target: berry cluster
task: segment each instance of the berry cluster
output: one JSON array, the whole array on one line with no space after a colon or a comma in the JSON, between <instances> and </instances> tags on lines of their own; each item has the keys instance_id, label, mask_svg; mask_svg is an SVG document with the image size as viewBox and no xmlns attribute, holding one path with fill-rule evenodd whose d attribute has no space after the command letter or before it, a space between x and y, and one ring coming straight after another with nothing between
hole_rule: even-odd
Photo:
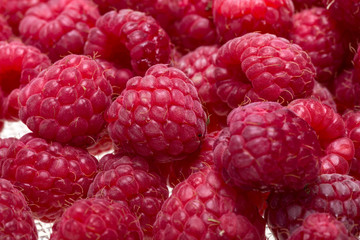
<instances>
[{"instance_id":1,"label":"berry cluster","mask_svg":"<svg viewBox=\"0 0 360 240\"><path fill-rule=\"evenodd\" d=\"M37 239L35 220L52 224L51 240L144 239L164 240L181 239L265 240L267 227L275 240L353 240L360 237L360 47L360 2L352 0L60 0L0 0L0 130L5 132L10 122L28 127L29 133L18 132L12 136L0 133L0 204L0 239Z\"/></svg>"}]
</instances>

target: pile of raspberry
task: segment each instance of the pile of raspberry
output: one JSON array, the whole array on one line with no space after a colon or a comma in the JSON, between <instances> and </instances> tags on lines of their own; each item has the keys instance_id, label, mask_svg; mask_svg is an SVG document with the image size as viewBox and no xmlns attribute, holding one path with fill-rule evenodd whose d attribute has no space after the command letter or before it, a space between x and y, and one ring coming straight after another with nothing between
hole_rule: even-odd
<instances>
[{"instance_id":1,"label":"pile of raspberry","mask_svg":"<svg viewBox=\"0 0 360 240\"><path fill-rule=\"evenodd\" d=\"M360 47L360 2L351 0L94 0L0 0L0 239L33 240L42 238L41 233L36 227L38 222L50 224L53 228L47 239L56 240L142 239L169 240L190 239L194 240L217 239L266 240L270 235L273 240L354 240L360 237Z\"/></svg>"}]
</instances>

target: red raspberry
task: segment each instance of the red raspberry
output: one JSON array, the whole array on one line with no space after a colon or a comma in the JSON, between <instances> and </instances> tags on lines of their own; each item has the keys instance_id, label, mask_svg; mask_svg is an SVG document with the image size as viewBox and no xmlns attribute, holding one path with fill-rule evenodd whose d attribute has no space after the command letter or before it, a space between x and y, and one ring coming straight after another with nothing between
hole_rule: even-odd
<instances>
[{"instance_id":1,"label":"red raspberry","mask_svg":"<svg viewBox=\"0 0 360 240\"><path fill-rule=\"evenodd\" d=\"M23 40L28 44L38 47L42 52L47 53L51 60L55 61L71 53L74 54L82 54L85 42L87 39L89 30L94 26L97 19L100 15L96 6L92 1L84 0L50 0L47 2L36 5L27 11L19 26L19 30Z\"/></svg>"},{"instance_id":2,"label":"red raspberry","mask_svg":"<svg viewBox=\"0 0 360 240\"><path fill-rule=\"evenodd\" d=\"M326 213L313 213L306 217L302 225L293 232L288 240L302 240L306 239L319 240L345 240L356 239L355 237L351 237L343 223L340 222L334 217L330 214Z\"/></svg>"},{"instance_id":3,"label":"red raspberry","mask_svg":"<svg viewBox=\"0 0 360 240\"><path fill-rule=\"evenodd\" d=\"M226 69L231 73L231 78L224 80L217 81L217 95L232 108L236 108L239 104L243 104L250 101L262 101L266 100L273 101L277 101L285 105L297 98L306 97L310 96L312 92L314 84L315 70L310 58L306 52L301 49L298 45L290 43L287 39L277 37L271 34L250 33L240 37L229 41L220 48L217 55L217 65Z\"/></svg>"},{"instance_id":4,"label":"red raspberry","mask_svg":"<svg viewBox=\"0 0 360 240\"><path fill-rule=\"evenodd\" d=\"M293 41L294 43L299 45L310 55L312 63L313 63L316 69L316 80L322 83L327 83L332 82L342 63L345 51L344 48L341 30L325 8L315 7L316 8L306 9L294 15L294 25L290 32L289 39Z\"/></svg>"},{"instance_id":5,"label":"red raspberry","mask_svg":"<svg viewBox=\"0 0 360 240\"><path fill-rule=\"evenodd\" d=\"M350 174L358 179L360 179L360 112L356 111L349 111L343 116L345 123L347 131L347 135L353 142L355 150L355 156L353 160L352 161L351 169L350 170Z\"/></svg>"},{"instance_id":6,"label":"red raspberry","mask_svg":"<svg viewBox=\"0 0 360 240\"><path fill-rule=\"evenodd\" d=\"M0 212L1 216L0 225L1 232L0 233L0 238L6 240L18 239L25 240L34 240L38 239L37 230L29 208L24 197L19 190L18 190L8 181L4 179L0 179Z\"/></svg>"},{"instance_id":7,"label":"red raspberry","mask_svg":"<svg viewBox=\"0 0 360 240\"><path fill-rule=\"evenodd\" d=\"M166 200L157 216L154 228L154 239L221 239L264 239L264 225L258 224L262 219L258 214L256 208L242 195L234 189L230 187L222 180L220 175L210 168L206 168L189 176L189 178L176 186L173 190L172 195Z\"/></svg>"},{"instance_id":8,"label":"red raspberry","mask_svg":"<svg viewBox=\"0 0 360 240\"><path fill-rule=\"evenodd\" d=\"M107 199L95 199L85 199L76 201L72 206L67 209L62 216L56 223L53 228L53 232L50 239L53 240L69 240L102 239L114 239L112 240L121 239L138 240L143 239L143 234L141 231L138 219L130 212L129 208L125 205L107 200Z\"/></svg>"},{"instance_id":9,"label":"red raspberry","mask_svg":"<svg viewBox=\"0 0 360 240\"><path fill-rule=\"evenodd\" d=\"M170 162L174 160L180 160L185 158L199 148L200 143L206 132L206 115L203 109L195 87L193 83L183 72L178 69L159 64L148 69L144 77L134 77L128 81L126 88L116 100L112 104L107 112L108 129L110 136L120 151L130 153L134 153L158 162Z\"/></svg>"},{"instance_id":10,"label":"red raspberry","mask_svg":"<svg viewBox=\"0 0 360 240\"><path fill-rule=\"evenodd\" d=\"M352 32L359 32L360 30L360 11L357 10L360 8L360 2L356 0L322 0L323 4L330 13L332 17L338 21L341 25L343 27L347 29Z\"/></svg>"},{"instance_id":11,"label":"red raspberry","mask_svg":"<svg viewBox=\"0 0 360 240\"><path fill-rule=\"evenodd\" d=\"M17 138L12 137L8 138L0 138L0 172L1 174L3 162L7 159L6 158L7 151L11 144L12 144L18 140Z\"/></svg>"},{"instance_id":12,"label":"red raspberry","mask_svg":"<svg viewBox=\"0 0 360 240\"><path fill-rule=\"evenodd\" d=\"M159 25L154 18L148 16L141 12L134 11L129 9L124 9L117 12L113 11L107 13L99 18L96 23L96 27L91 29L84 50L85 54L91 55L96 54L102 58L115 63L120 67L132 68L136 74L143 75L148 68L157 63L169 63L170 59L170 41L168 35Z\"/></svg>"},{"instance_id":13,"label":"red raspberry","mask_svg":"<svg viewBox=\"0 0 360 240\"><path fill-rule=\"evenodd\" d=\"M244 189L265 191L272 190L300 189L315 180L318 174L320 165L319 160L321 149L315 132L306 122L291 111L277 103L273 102L262 102L258 103L252 103L235 109L229 114L227 119L230 133L228 146L226 149L226 141L224 142L225 148L221 154L222 158L217 164L220 169L224 169L226 173L234 184Z\"/></svg>"},{"instance_id":14,"label":"red raspberry","mask_svg":"<svg viewBox=\"0 0 360 240\"><path fill-rule=\"evenodd\" d=\"M177 67L181 70L193 81L202 102L210 118L210 129L215 123L220 122L220 125L226 125L226 116L231 110L226 103L222 102L219 96L217 95L216 82L223 78L228 77L226 70L215 66L215 61L218 50L218 46L202 46L187 54L180 58L175 65Z\"/></svg>"},{"instance_id":15,"label":"red raspberry","mask_svg":"<svg viewBox=\"0 0 360 240\"><path fill-rule=\"evenodd\" d=\"M45 222L51 222L61 215L65 207L70 205L77 199L86 197L88 189L95 176L97 169L97 160L85 150L54 142L48 142L43 139L34 137L34 134L26 134L17 141L9 146L6 157L3 162L2 171L2 177L11 181L25 195L29 205L35 217Z\"/></svg>"},{"instance_id":16,"label":"red raspberry","mask_svg":"<svg viewBox=\"0 0 360 240\"><path fill-rule=\"evenodd\" d=\"M329 106L335 111L337 111L337 107L332 94L328 89L328 88L315 81L315 82L312 95L310 96L322 102L321 103Z\"/></svg>"},{"instance_id":17,"label":"red raspberry","mask_svg":"<svg viewBox=\"0 0 360 240\"><path fill-rule=\"evenodd\" d=\"M89 57L81 55L68 55L51 66L42 72L26 86L20 90L19 99L21 106L19 113L19 117L28 127L32 131L37 135L43 138L57 141L63 143L71 143L78 146L91 145L96 141L97 135L102 131L105 126L104 112L110 106L112 90L110 84L104 76L104 70L96 61Z\"/></svg>"},{"instance_id":18,"label":"red raspberry","mask_svg":"<svg viewBox=\"0 0 360 240\"><path fill-rule=\"evenodd\" d=\"M288 35L288 31L292 26L292 19L294 11L294 7L291 0L268 0L248 1L226 0L214 0L213 5L213 11L214 21L218 34L221 38L220 41L224 42L243 35L247 33L258 31L262 33L272 33L279 36L285 37Z\"/></svg>"},{"instance_id":19,"label":"red raspberry","mask_svg":"<svg viewBox=\"0 0 360 240\"><path fill-rule=\"evenodd\" d=\"M300 227L307 216L313 213L329 213L346 226L347 230L356 236L358 236L360 232L359 219L360 221L360 182L348 175L334 174L323 174L318 177L316 182L297 192L271 193L268 199L268 206L265 215L268 225L273 234L276 239L283 240L287 239L296 228Z\"/></svg>"},{"instance_id":20,"label":"red raspberry","mask_svg":"<svg viewBox=\"0 0 360 240\"><path fill-rule=\"evenodd\" d=\"M337 77L334 82L334 99L337 105L337 108L339 112L343 112L347 110L348 109L354 109L356 105L360 105L360 101L356 98L360 93L360 84L356 82L353 81L353 78L354 70L352 69L349 70L345 70L337 76Z\"/></svg>"},{"instance_id":21,"label":"red raspberry","mask_svg":"<svg viewBox=\"0 0 360 240\"><path fill-rule=\"evenodd\" d=\"M31 46L27 46L20 42L14 41L9 43L4 41L0 41L0 84L5 97L4 115L7 120L18 120L18 112L20 107L18 103L19 89L23 87L32 79L37 76L40 71L48 67L51 63L48 57L40 52L37 48Z\"/></svg>"},{"instance_id":22,"label":"red raspberry","mask_svg":"<svg viewBox=\"0 0 360 240\"><path fill-rule=\"evenodd\" d=\"M0 41L4 41L9 40L12 35L13 35L11 27L8 24L5 18L0 13Z\"/></svg>"},{"instance_id":23,"label":"red raspberry","mask_svg":"<svg viewBox=\"0 0 360 240\"><path fill-rule=\"evenodd\" d=\"M94 197L107 198L128 205L130 209L140 222L141 228L145 235L151 237L152 235L152 227L155 221L156 216L160 209L163 203L168 197L169 193L166 184L157 173L151 170L148 163L142 157L131 157L120 155L107 154L100 161L100 171L95 178L89 189L88 197Z\"/></svg>"},{"instance_id":24,"label":"red raspberry","mask_svg":"<svg viewBox=\"0 0 360 240\"><path fill-rule=\"evenodd\" d=\"M313 7L323 7L322 0L293 0L294 6L295 6L295 10L297 10L299 11L303 9L309 9Z\"/></svg>"},{"instance_id":25,"label":"red raspberry","mask_svg":"<svg viewBox=\"0 0 360 240\"><path fill-rule=\"evenodd\" d=\"M94 0L94 1L98 6L99 9L102 14L104 14L109 11L116 9L116 10L125 9L132 9L138 11L145 12L146 14L150 14L155 13L157 8L158 0L130 0L132 1L124 0Z\"/></svg>"}]
</instances>

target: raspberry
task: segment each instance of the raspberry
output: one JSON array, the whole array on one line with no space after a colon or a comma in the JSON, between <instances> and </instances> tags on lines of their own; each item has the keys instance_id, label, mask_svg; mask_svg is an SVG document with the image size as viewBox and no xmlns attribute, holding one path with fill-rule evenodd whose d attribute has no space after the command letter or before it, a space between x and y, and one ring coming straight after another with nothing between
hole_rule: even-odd
<instances>
[{"instance_id":1,"label":"raspberry","mask_svg":"<svg viewBox=\"0 0 360 240\"><path fill-rule=\"evenodd\" d=\"M180 160L185 158L199 148L201 141L206 132L206 115L203 109L195 87L192 81L180 70L160 64L157 64L148 69L144 77L135 77L129 80L125 89L117 99L113 102L108 110L106 115L109 133L119 151L131 154L134 153L158 162L170 162L174 160Z\"/></svg>"},{"instance_id":2,"label":"raspberry","mask_svg":"<svg viewBox=\"0 0 360 240\"><path fill-rule=\"evenodd\" d=\"M293 232L288 240L302 240L306 239L319 240L342 240L357 239L350 237L348 232L344 225L331 215L327 213L313 213L306 217L302 225L297 229Z\"/></svg>"},{"instance_id":3,"label":"raspberry","mask_svg":"<svg viewBox=\"0 0 360 240\"><path fill-rule=\"evenodd\" d=\"M0 41L4 41L9 40L12 35L13 35L11 27L10 27L6 21L6 20L1 14L0 17Z\"/></svg>"},{"instance_id":4,"label":"raspberry","mask_svg":"<svg viewBox=\"0 0 360 240\"><path fill-rule=\"evenodd\" d=\"M301 11L303 9L311 9L313 7L323 7L322 0L293 0L294 6L295 6L295 10Z\"/></svg>"},{"instance_id":5,"label":"raspberry","mask_svg":"<svg viewBox=\"0 0 360 240\"><path fill-rule=\"evenodd\" d=\"M313 213L328 213L335 217L344 224L348 231L358 237L360 230L359 224L360 216L360 181L355 180L352 176L337 174L323 174L318 177L316 182L309 185L300 191L294 192L271 193L268 199L268 206L265 213L265 217L269 227L276 239L283 240L287 239L296 229L302 225L304 219L309 215Z\"/></svg>"},{"instance_id":6,"label":"raspberry","mask_svg":"<svg viewBox=\"0 0 360 240\"><path fill-rule=\"evenodd\" d=\"M315 7L316 8L306 9L294 15L294 25L290 32L289 39L293 41L293 43L297 44L310 55L312 63L313 63L316 69L316 80L322 83L327 83L332 82L336 73L339 69L342 63L345 51L344 48L341 30L325 8Z\"/></svg>"},{"instance_id":7,"label":"raspberry","mask_svg":"<svg viewBox=\"0 0 360 240\"><path fill-rule=\"evenodd\" d=\"M221 69L215 66L215 61L218 50L218 46L202 46L185 55L179 59L175 66L181 70L193 81L202 102L210 118L210 129L215 123L220 122L220 125L226 125L226 116L232 110L225 103L221 101L220 97L217 95L216 82L223 78L227 78L227 73L225 69Z\"/></svg>"},{"instance_id":8,"label":"raspberry","mask_svg":"<svg viewBox=\"0 0 360 240\"><path fill-rule=\"evenodd\" d=\"M247 33L258 31L262 33L271 33L278 36L287 37L288 31L292 26L292 19L294 12L294 7L292 1L288 0L269 0L249 1L223 0L214 0L213 5L213 10L214 22L219 36L221 36L220 42L225 42L237 37L239 37Z\"/></svg>"},{"instance_id":9,"label":"raspberry","mask_svg":"<svg viewBox=\"0 0 360 240\"><path fill-rule=\"evenodd\" d=\"M133 239L131 240L143 239L143 233L141 232L139 223L135 216L130 211L126 205L110 201L106 199L98 199L95 198L91 199L84 199L76 201L72 206L68 208L56 223L53 228L53 232L50 239L53 240L72 240L95 239Z\"/></svg>"},{"instance_id":10,"label":"raspberry","mask_svg":"<svg viewBox=\"0 0 360 240\"><path fill-rule=\"evenodd\" d=\"M71 54L82 54L85 42L87 39L89 30L94 26L97 19L100 15L96 6L92 1L84 0L50 0L47 2L38 4L28 10L20 23L19 30L22 37L25 43L38 47L42 52L46 53L53 62L65 56Z\"/></svg>"},{"instance_id":11,"label":"raspberry","mask_svg":"<svg viewBox=\"0 0 360 240\"><path fill-rule=\"evenodd\" d=\"M156 216L160 209L163 203L168 197L168 190L166 185L157 173L151 170L148 163L142 157L131 157L120 155L109 154L100 159L100 170L90 187L88 194L88 197L108 198L117 202L120 202L128 206L132 212L140 222L141 228L145 235L151 237L152 235L152 227L155 221Z\"/></svg>"},{"instance_id":12,"label":"raspberry","mask_svg":"<svg viewBox=\"0 0 360 240\"><path fill-rule=\"evenodd\" d=\"M337 105L337 108L339 112L343 112L348 109L354 109L354 107L360 103L356 96L360 95L360 84L356 82L353 81L354 69L349 69L351 70L345 70L338 75L334 82L334 99Z\"/></svg>"},{"instance_id":13,"label":"raspberry","mask_svg":"<svg viewBox=\"0 0 360 240\"><path fill-rule=\"evenodd\" d=\"M18 140L17 138L11 137L9 138L0 138L0 174L1 172L3 163L6 159L6 157L7 151L11 144L12 144Z\"/></svg>"},{"instance_id":14,"label":"raspberry","mask_svg":"<svg viewBox=\"0 0 360 240\"><path fill-rule=\"evenodd\" d=\"M48 67L51 63L48 57L40 52L37 48L25 45L21 42L15 41L9 43L4 41L0 41L0 84L6 98L4 101L4 115L7 120L18 120L18 112L20 107L18 103L19 89L23 87L31 80L38 75L40 71Z\"/></svg>"},{"instance_id":15,"label":"raspberry","mask_svg":"<svg viewBox=\"0 0 360 240\"><path fill-rule=\"evenodd\" d=\"M101 13L104 14L109 11L116 9L116 10L125 9L132 9L138 11L144 12L147 14L155 13L156 11L156 6L158 2L157 0L130 0L132 1L124 0L94 0L94 1L98 6Z\"/></svg>"},{"instance_id":16,"label":"raspberry","mask_svg":"<svg viewBox=\"0 0 360 240\"><path fill-rule=\"evenodd\" d=\"M220 156L223 156L217 164L220 169L224 169L231 180L234 184L244 189L265 191L274 189L275 190L300 189L315 180L319 171L319 158L321 153L321 149L315 132L306 122L291 111L277 103L273 102L260 102L258 103L252 103L235 109L229 114L227 119L230 133L228 146L226 149L226 141L223 143L225 148ZM219 161L218 157L215 161Z\"/></svg>"},{"instance_id":17,"label":"raspberry","mask_svg":"<svg viewBox=\"0 0 360 240\"><path fill-rule=\"evenodd\" d=\"M114 150L113 142L110 137L106 128L98 135L98 139L96 143L88 147L87 148L90 154L94 155L94 156L98 155Z\"/></svg>"},{"instance_id":18,"label":"raspberry","mask_svg":"<svg viewBox=\"0 0 360 240\"><path fill-rule=\"evenodd\" d=\"M96 22L96 26L90 30L89 36L84 48L84 53L90 55L97 54L102 58L116 63L118 67L132 68L136 74L143 75L148 68L157 63L169 63L170 59L170 41L168 35L159 25L154 18L148 16L141 12L135 11L128 9L124 9L117 12L111 11L100 17ZM118 56L122 56L120 59Z\"/></svg>"},{"instance_id":19,"label":"raspberry","mask_svg":"<svg viewBox=\"0 0 360 240\"><path fill-rule=\"evenodd\" d=\"M189 176L189 178L176 186L173 190L172 195L166 200L157 216L154 228L154 239L258 239L264 239L264 225L255 225L254 218L261 219L257 212L256 208L234 189L230 187L222 180L220 175L210 168L206 168Z\"/></svg>"},{"instance_id":20,"label":"raspberry","mask_svg":"<svg viewBox=\"0 0 360 240\"><path fill-rule=\"evenodd\" d=\"M360 112L356 111L349 111L343 116L345 123L347 131L347 135L353 142L355 150L355 156L353 160L352 161L351 169L350 170L350 174L358 179L360 179Z\"/></svg>"},{"instance_id":21,"label":"raspberry","mask_svg":"<svg viewBox=\"0 0 360 240\"><path fill-rule=\"evenodd\" d=\"M0 215L1 213L0 227L1 231L0 236L1 239L10 239L35 240L39 238L38 237L36 227L29 208L24 197L19 190L18 190L8 181L4 179L0 179Z\"/></svg>"},{"instance_id":22,"label":"raspberry","mask_svg":"<svg viewBox=\"0 0 360 240\"><path fill-rule=\"evenodd\" d=\"M79 146L88 146L94 144L98 134L105 128L105 120L103 115L106 109L110 106L112 90L110 84L104 76L104 70L96 61L89 57L81 55L68 55L43 71L25 87L20 90L19 99L21 106L19 113L19 117L36 135L46 139L53 140L63 143L70 143Z\"/></svg>"},{"instance_id":23,"label":"raspberry","mask_svg":"<svg viewBox=\"0 0 360 240\"><path fill-rule=\"evenodd\" d=\"M333 109L335 111L337 111L337 107L332 94L328 89L328 88L315 81L315 82L312 95L310 96L320 101L323 104L327 105Z\"/></svg>"},{"instance_id":24,"label":"raspberry","mask_svg":"<svg viewBox=\"0 0 360 240\"><path fill-rule=\"evenodd\" d=\"M11 181L24 194L35 217L45 222L51 222L61 215L65 207L70 205L77 199L86 197L88 189L95 176L97 169L97 160L85 150L67 145L62 145L56 142L48 142L43 139L34 137L34 134L26 134L17 141L10 145L7 152L6 157L3 161L2 170L2 177Z\"/></svg>"},{"instance_id":25,"label":"raspberry","mask_svg":"<svg viewBox=\"0 0 360 240\"><path fill-rule=\"evenodd\" d=\"M273 101L277 101L285 105L297 98L307 97L311 95L314 85L315 70L310 58L298 45L290 43L287 39L277 37L271 34L250 33L241 37L230 40L219 49L217 56L217 65L226 69L231 73L231 78L224 80L217 81L217 93L223 101L227 103L232 108L236 108L239 104L243 104L252 101L262 101L266 100Z\"/></svg>"}]
</instances>

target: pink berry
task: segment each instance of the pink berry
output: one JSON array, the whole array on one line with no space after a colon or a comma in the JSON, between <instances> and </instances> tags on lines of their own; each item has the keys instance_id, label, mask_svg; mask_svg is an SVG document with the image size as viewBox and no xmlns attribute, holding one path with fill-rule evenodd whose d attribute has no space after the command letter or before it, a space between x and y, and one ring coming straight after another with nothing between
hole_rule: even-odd
<instances>
[{"instance_id":1,"label":"pink berry","mask_svg":"<svg viewBox=\"0 0 360 240\"><path fill-rule=\"evenodd\" d=\"M12 35L13 35L11 27L8 24L6 20L3 15L0 14L0 41L4 41L9 40Z\"/></svg>"}]
</instances>

